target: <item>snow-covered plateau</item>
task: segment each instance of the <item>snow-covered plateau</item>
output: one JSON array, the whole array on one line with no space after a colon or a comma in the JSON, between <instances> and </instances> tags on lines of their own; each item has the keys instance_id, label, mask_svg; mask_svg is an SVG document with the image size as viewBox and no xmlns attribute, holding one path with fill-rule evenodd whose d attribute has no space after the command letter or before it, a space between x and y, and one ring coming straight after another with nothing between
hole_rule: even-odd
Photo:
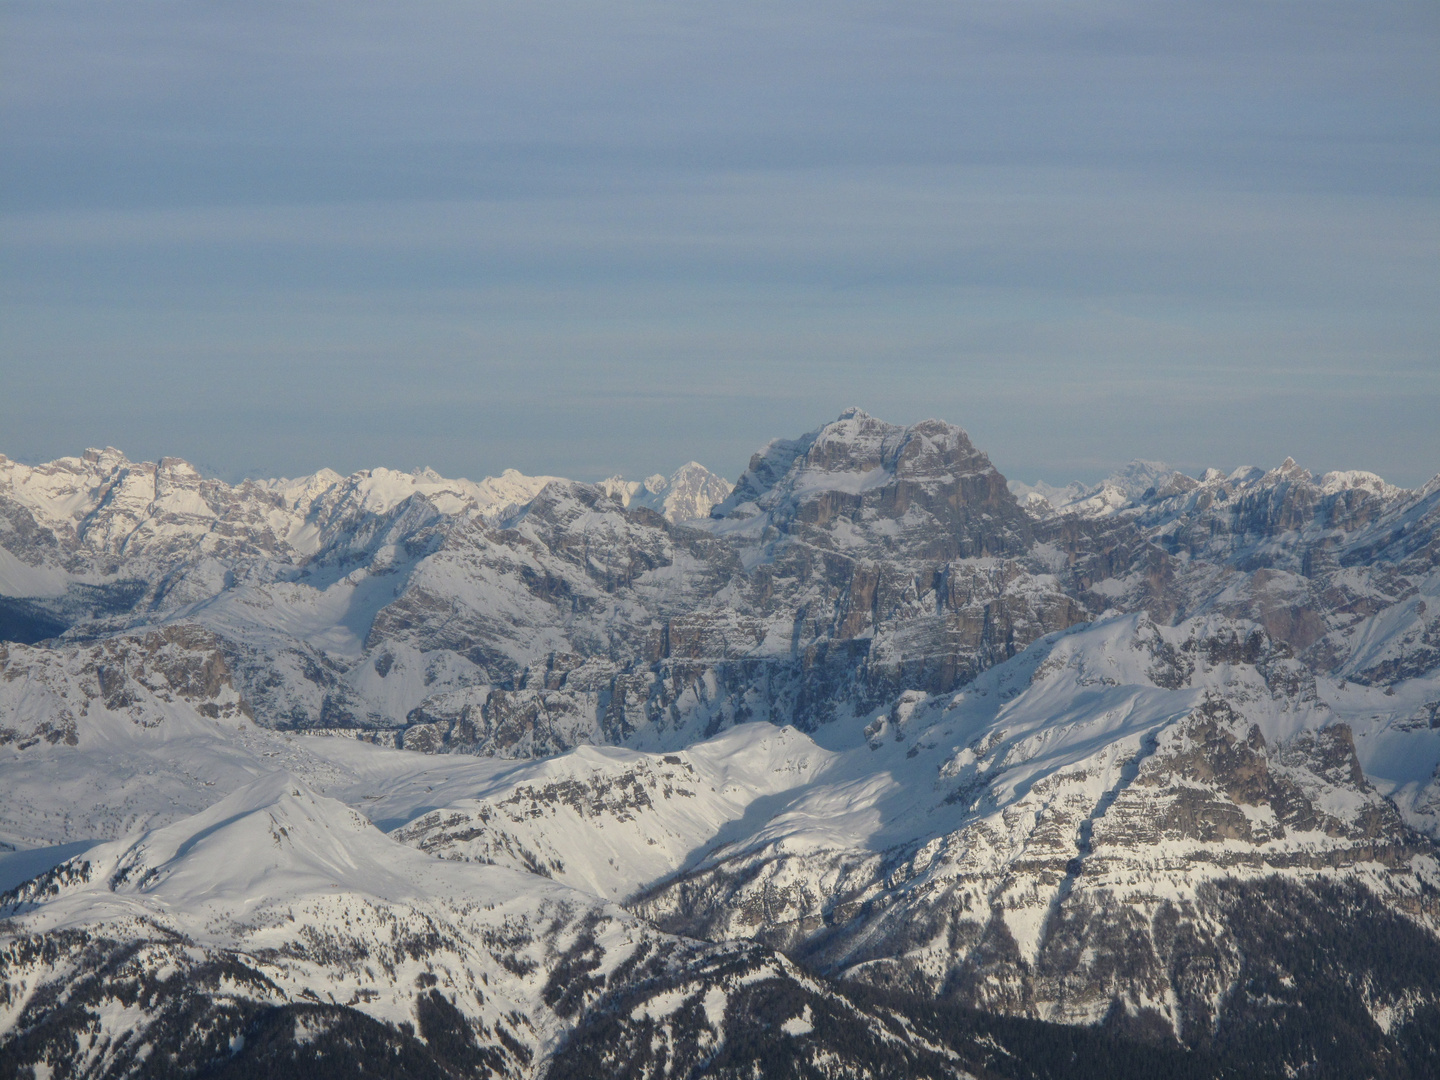
<instances>
[{"instance_id":1,"label":"snow-covered plateau","mask_svg":"<svg viewBox=\"0 0 1440 1080\"><path fill-rule=\"evenodd\" d=\"M935 420L900 428L852 409L815 431L762 447L733 487L692 461L668 477L588 483L509 472L477 482L381 469L227 485L176 459L134 464L113 448L31 467L0 457L0 1077L568 1076L1435 1076L1440 1064L1440 478L1412 491L1360 471L1312 475L1293 463L1189 475L1140 461L1095 487L1010 484L959 428Z\"/></svg>"}]
</instances>

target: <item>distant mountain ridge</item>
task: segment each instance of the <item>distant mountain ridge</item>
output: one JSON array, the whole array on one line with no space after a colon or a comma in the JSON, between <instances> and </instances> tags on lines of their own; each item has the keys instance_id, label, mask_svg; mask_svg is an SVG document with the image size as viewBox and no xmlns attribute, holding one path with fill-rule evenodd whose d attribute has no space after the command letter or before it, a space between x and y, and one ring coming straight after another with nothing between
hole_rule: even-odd
<instances>
[{"instance_id":1,"label":"distant mountain ridge","mask_svg":"<svg viewBox=\"0 0 1440 1080\"><path fill-rule=\"evenodd\" d=\"M343 477L329 469L297 479L246 480L235 486L202 475L181 458L163 458L160 463L131 462L117 449L107 448L37 466L25 466L0 455L0 523L8 541L0 550L0 596L42 600L70 599L53 605L65 618L84 613L87 594L99 614L116 607L107 594L119 588L121 604L134 601L124 591L143 580L148 587L138 601L153 610L177 606L221 592L237 574L276 578L359 530L417 496L430 514L461 520L479 518L496 523L523 510L548 483L571 483L555 476L528 476L513 469L477 482L445 478L427 467L407 473L384 468L365 470ZM600 484L623 502L651 506L672 521L705 514L730 486L693 461L668 478L652 477L643 485L614 478Z\"/></svg>"},{"instance_id":2,"label":"distant mountain ridge","mask_svg":"<svg viewBox=\"0 0 1440 1080\"><path fill-rule=\"evenodd\" d=\"M732 484L691 460L667 478L660 474L652 475L642 482L626 481L617 476L601 481L598 485L607 495L620 501L622 506L644 506L654 510L673 523L679 524L708 517L713 507L730 495Z\"/></svg>"},{"instance_id":3,"label":"distant mountain ridge","mask_svg":"<svg viewBox=\"0 0 1440 1080\"><path fill-rule=\"evenodd\" d=\"M1097 484L1088 486L1075 481L1060 488L1039 480L1034 486L1011 480L1009 487L1027 509L1042 516L1051 511L1096 516L1115 513L1153 499L1223 482L1238 483L1264 478L1266 470L1244 465L1227 474L1215 468L1207 469L1198 480L1162 463L1137 459ZM1352 489L1365 489L1389 497L1399 496L1405 490L1389 484L1376 474L1361 470L1327 472L1319 480L1318 486L1326 495ZM1293 459L1286 457L1278 472L1302 474L1307 483L1315 481L1313 474L1299 468Z\"/></svg>"}]
</instances>

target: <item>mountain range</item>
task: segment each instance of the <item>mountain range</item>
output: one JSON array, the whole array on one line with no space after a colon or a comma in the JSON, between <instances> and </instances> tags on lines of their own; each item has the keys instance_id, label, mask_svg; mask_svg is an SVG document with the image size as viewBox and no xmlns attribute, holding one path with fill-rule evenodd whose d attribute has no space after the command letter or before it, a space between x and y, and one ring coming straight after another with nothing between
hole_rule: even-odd
<instances>
[{"instance_id":1,"label":"mountain range","mask_svg":"<svg viewBox=\"0 0 1440 1080\"><path fill-rule=\"evenodd\" d=\"M1360 471L1314 475L1294 463L1187 474L1139 460L1098 486L1012 485L959 427L938 421L893 426L853 408L817 430L761 447L733 486L692 461L669 477L587 483L509 472L477 482L382 469L225 485L175 458L135 464L111 448L32 467L0 458L0 938L0 1074L20 1076L254 1076L367 1069L409 1076L1432 1076L1440 1069L1440 477L1413 491Z\"/></svg>"}]
</instances>

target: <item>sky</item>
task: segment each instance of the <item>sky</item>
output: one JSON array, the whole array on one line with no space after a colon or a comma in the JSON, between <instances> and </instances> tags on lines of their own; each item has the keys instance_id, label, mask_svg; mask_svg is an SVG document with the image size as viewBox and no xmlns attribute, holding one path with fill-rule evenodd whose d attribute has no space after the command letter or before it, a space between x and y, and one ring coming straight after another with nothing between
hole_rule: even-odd
<instances>
[{"instance_id":1,"label":"sky","mask_svg":"<svg viewBox=\"0 0 1440 1080\"><path fill-rule=\"evenodd\" d=\"M668 472L692 457L734 479L759 445L816 428L852 404L898 424L935 416L961 425L1012 480L1094 480L1137 456L1194 470L1295 459L1315 471L1363 467L1410 486L1440 472L1440 6L1428 0L1213 2L770 2L151 0L0 0L0 453L32 463L111 444L138 460L178 455L225 479L387 466L478 477L510 467L583 479Z\"/></svg>"}]
</instances>

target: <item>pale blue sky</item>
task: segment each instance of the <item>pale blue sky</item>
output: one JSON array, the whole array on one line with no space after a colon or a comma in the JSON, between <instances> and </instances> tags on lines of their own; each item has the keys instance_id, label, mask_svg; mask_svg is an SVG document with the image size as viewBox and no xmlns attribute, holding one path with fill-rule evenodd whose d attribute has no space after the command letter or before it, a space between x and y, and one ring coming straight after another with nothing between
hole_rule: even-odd
<instances>
[{"instance_id":1,"label":"pale blue sky","mask_svg":"<svg viewBox=\"0 0 1440 1080\"><path fill-rule=\"evenodd\" d=\"M1137 455L1192 467L1276 463L1288 453L1315 470L1361 466L1413 485L1440 470L1440 11L1435 2L1045 3L348 2L0 2L0 452L35 461L109 442L138 458L177 453L227 478L389 465L477 476L510 467L582 477L667 471L692 456L733 477L763 440L810 429L852 404L900 423L935 415L962 424L1013 478L1092 478Z\"/></svg>"}]
</instances>

